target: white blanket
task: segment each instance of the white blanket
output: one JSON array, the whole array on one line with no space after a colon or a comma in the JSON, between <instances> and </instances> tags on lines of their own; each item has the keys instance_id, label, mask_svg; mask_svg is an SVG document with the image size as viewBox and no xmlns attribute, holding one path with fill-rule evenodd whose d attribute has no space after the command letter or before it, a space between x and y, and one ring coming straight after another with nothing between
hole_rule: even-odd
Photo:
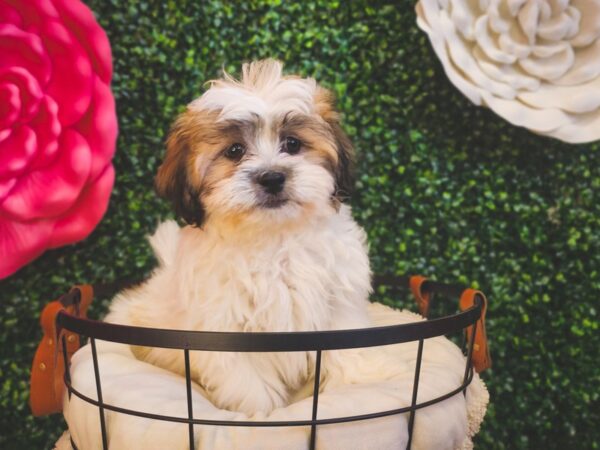
<instances>
[{"instance_id":1,"label":"white blanket","mask_svg":"<svg viewBox=\"0 0 600 450\"><path fill-rule=\"evenodd\" d=\"M185 380L176 374L137 360L126 345L98 341L97 346L104 403L157 414L187 417L187 406ZM373 373L389 373L393 364L393 376L384 380L345 386L328 386L319 396L318 419L354 415L393 409L410 405L417 350L417 341L403 344L365 349L361 354L362 362L373 368ZM460 393L442 402L416 411L412 449L472 449L471 438L478 430L488 404L488 391L476 373L465 397ZM401 449L406 447L408 414L342 424L318 426L316 448L322 450ZM276 427L272 428L195 426L195 448L200 449L223 449L266 450L270 449L303 450L308 448L310 427ZM110 450L188 449L188 425L146 419L105 410ZM461 384L466 361L458 347L443 337L425 340L420 379L418 402L426 401L449 392ZM241 413L218 409L206 399L200 386L193 384L193 409L195 418L230 420L268 420L275 421L311 419L312 397L305 398L269 414L249 417ZM80 450L102 449L98 409L73 396L64 402L64 413L72 438ZM90 345L79 350L73 357L71 371L73 386L88 397L97 399ZM380 304L372 304L369 312L375 325L388 325L424 320L414 313L394 310ZM57 450L71 449L66 432L56 445Z\"/></svg>"}]
</instances>

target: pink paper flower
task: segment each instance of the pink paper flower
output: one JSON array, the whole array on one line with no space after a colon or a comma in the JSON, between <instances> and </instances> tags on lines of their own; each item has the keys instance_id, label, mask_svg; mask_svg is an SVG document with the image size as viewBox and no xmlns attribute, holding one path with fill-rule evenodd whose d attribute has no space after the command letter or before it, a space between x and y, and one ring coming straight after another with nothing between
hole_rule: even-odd
<instances>
[{"instance_id":1,"label":"pink paper flower","mask_svg":"<svg viewBox=\"0 0 600 450\"><path fill-rule=\"evenodd\" d=\"M110 88L112 73L111 51L107 37L88 8L78 0L0 0L0 279L8 276L50 248L57 247L83 239L94 229L106 210L114 179L114 172L111 161L115 148L117 126L114 100Z\"/></svg>"}]
</instances>

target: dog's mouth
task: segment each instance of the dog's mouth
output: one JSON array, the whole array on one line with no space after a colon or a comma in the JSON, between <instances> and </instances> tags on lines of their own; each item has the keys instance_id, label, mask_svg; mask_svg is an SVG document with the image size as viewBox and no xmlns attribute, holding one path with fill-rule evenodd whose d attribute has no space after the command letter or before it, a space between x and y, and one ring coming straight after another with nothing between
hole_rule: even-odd
<instances>
[{"instance_id":1,"label":"dog's mouth","mask_svg":"<svg viewBox=\"0 0 600 450\"><path fill-rule=\"evenodd\" d=\"M263 200L259 203L259 207L267 209L276 209L281 207L285 205L289 202L289 199L287 198L275 196L269 196Z\"/></svg>"}]
</instances>

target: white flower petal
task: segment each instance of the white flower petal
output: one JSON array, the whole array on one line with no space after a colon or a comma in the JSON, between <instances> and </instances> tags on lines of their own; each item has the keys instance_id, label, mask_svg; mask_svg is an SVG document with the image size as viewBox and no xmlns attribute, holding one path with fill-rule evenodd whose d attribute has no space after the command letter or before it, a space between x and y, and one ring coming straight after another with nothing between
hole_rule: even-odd
<instances>
[{"instance_id":1,"label":"white flower petal","mask_svg":"<svg viewBox=\"0 0 600 450\"><path fill-rule=\"evenodd\" d=\"M579 23L579 13L576 9L572 8L571 14L564 12L557 16L555 16L550 19L539 24L537 30L537 35L542 38L551 41L560 41L571 36L578 31Z\"/></svg>"},{"instance_id":2,"label":"white flower petal","mask_svg":"<svg viewBox=\"0 0 600 450\"><path fill-rule=\"evenodd\" d=\"M552 11L553 15L557 15L564 11L569 5L569 0L550 0L550 4Z\"/></svg>"},{"instance_id":3,"label":"white flower petal","mask_svg":"<svg viewBox=\"0 0 600 450\"><path fill-rule=\"evenodd\" d=\"M566 39L570 39L577 35L579 32L581 20L581 12L577 9L573 7L569 7L567 10L567 14L571 17L571 29L567 32Z\"/></svg>"},{"instance_id":4,"label":"white flower petal","mask_svg":"<svg viewBox=\"0 0 600 450\"><path fill-rule=\"evenodd\" d=\"M600 76L586 84L575 86L558 86L546 83L542 84L538 90L530 92L520 92L517 97L524 102L533 107L538 109L547 108L558 108L570 113L581 114L595 111L600 108Z\"/></svg>"},{"instance_id":5,"label":"white flower petal","mask_svg":"<svg viewBox=\"0 0 600 450\"><path fill-rule=\"evenodd\" d=\"M510 13L513 17L516 17L523 6L528 0L507 0L507 3L508 9Z\"/></svg>"},{"instance_id":6,"label":"white flower petal","mask_svg":"<svg viewBox=\"0 0 600 450\"><path fill-rule=\"evenodd\" d=\"M570 122L549 133L549 135L557 139L572 143L585 143L600 140L600 109L581 118L582 115L572 116Z\"/></svg>"},{"instance_id":7,"label":"white flower petal","mask_svg":"<svg viewBox=\"0 0 600 450\"><path fill-rule=\"evenodd\" d=\"M518 126L523 126L538 132L546 133L566 124L569 122L569 118L565 113L558 109L536 109L529 107L522 103L503 99L493 96L487 92L482 92L482 97L486 105L496 113L511 123Z\"/></svg>"},{"instance_id":8,"label":"white flower petal","mask_svg":"<svg viewBox=\"0 0 600 450\"><path fill-rule=\"evenodd\" d=\"M504 52L497 46L496 41L489 33L488 21L488 17L484 15L478 18L475 24L475 37L478 45L485 53L489 58L500 63L511 64L517 60L515 56Z\"/></svg>"},{"instance_id":9,"label":"white flower petal","mask_svg":"<svg viewBox=\"0 0 600 450\"><path fill-rule=\"evenodd\" d=\"M559 79L553 80L553 84L562 85L578 85L589 81L600 76L600 40L598 40L593 44L583 49L579 49L575 54L575 59L570 69Z\"/></svg>"},{"instance_id":10,"label":"white flower petal","mask_svg":"<svg viewBox=\"0 0 600 450\"><path fill-rule=\"evenodd\" d=\"M574 53L571 47L567 45L563 45L563 50L549 57L541 58L532 57L519 60L520 66L529 74L545 80L556 80L565 74L569 69L573 63L574 59Z\"/></svg>"},{"instance_id":11,"label":"white flower petal","mask_svg":"<svg viewBox=\"0 0 600 450\"><path fill-rule=\"evenodd\" d=\"M579 10L581 14L581 19L578 33L570 42L571 45L575 47L581 47L586 46L600 38L600 0L572 0L573 7Z\"/></svg>"},{"instance_id":12,"label":"white flower petal","mask_svg":"<svg viewBox=\"0 0 600 450\"><path fill-rule=\"evenodd\" d=\"M492 30L498 34L502 34L506 33L511 29L512 19L508 13L506 6L503 0L492 0L490 6L487 11L487 15L489 18L489 25Z\"/></svg>"},{"instance_id":13,"label":"white flower petal","mask_svg":"<svg viewBox=\"0 0 600 450\"><path fill-rule=\"evenodd\" d=\"M514 55L516 58L521 59L528 57L530 54L532 49L530 45L528 44L527 39L519 27L514 23L508 34L503 34L499 36L498 42L501 49L506 53Z\"/></svg>"},{"instance_id":14,"label":"white flower petal","mask_svg":"<svg viewBox=\"0 0 600 450\"><path fill-rule=\"evenodd\" d=\"M426 1L422 0L416 5L417 19L417 24L421 29L427 33L433 48L444 68L446 74L452 83L473 103L477 105L481 105L481 98L479 89L472 83L464 78L456 69L450 59L446 49L446 43L441 34L435 33L429 21L439 28L439 15L436 16L436 12L435 8L431 8L431 1Z\"/></svg>"},{"instance_id":15,"label":"white flower petal","mask_svg":"<svg viewBox=\"0 0 600 450\"><path fill-rule=\"evenodd\" d=\"M539 16L539 6L537 1L528 1L520 10L517 16L519 24L523 33L527 36L529 44L532 45L535 43L535 35L538 24Z\"/></svg>"},{"instance_id":16,"label":"white flower petal","mask_svg":"<svg viewBox=\"0 0 600 450\"><path fill-rule=\"evenodd\" d=\"M456 34L447 15L442 11L439 16L441 29L448 44L448 53L454 65L456 65L464 75L468 77L474 84L503 98L511 99L515 97L516 93L511 87L503 83L499 83L489 78L485 74L479 67L472 54L472 48L467 46L465 41L461 40Z\"/></svg>"},{"instance_id":17,"label":"white flower petal","mask_svg":"<svg viewBox=\"0 0 600 450\"><path fill-rule=\"evenodd\" d=\"M538 58L549 58L560 53L565 51L570 46L566 43L562 42L556 43L549 43L545 45L537 45L532 47L532 56Z\"/></svg>"},{"instance_id":18,"label":"white flower petal","mask_svg":"<svg viewBox=\"0 0 600 450\"><path fill-rule=\"evenodd\" d=\"M543 3L539 3L540 11L540 20L543 21L547 21L551 19L552 15L552 8L548 3L542 2Z\"/></svg>"},{"instance_id":19,"label":"white flower petal","mask_svg":"<svg viewBox=\"0 0 600 450\"><path fill-rule=\"evenodd\" d=\"M473 53L479 66L486 75L492 79L502 83L508 84L511 88L517 91L524 89L533 91L539 88L540 82L537 78L531 77L526 74L522 71L518 69L518 66L512 65L500 65L496 64L490 60L478 48L474 48Z\"/></svg>"},{"instance_id":20,"label":"white flower petal","mask_svg":"<svg viewBox=\"0 0 600 450\"><path fill-rule=\"evenodd\" d=\"M512 124L529 128L536 133L548 135L568 142L587 142L600 139L600 0L420 0L417 5L417 23L426 33L451 82L474 103L487 106Z\"/></svg>"},{"instance_id":21,"label":"white flower petal","mask_svg":"<svg viewBox=\"0 0 600 450\"><path fill-rule=\"evenodd\" d=\"M463 35L468 40L474 40L474 23L476 18L475 13L464 0L450 0L451 6L451 19L455 26Z\"/></svg>"}]
</instances>

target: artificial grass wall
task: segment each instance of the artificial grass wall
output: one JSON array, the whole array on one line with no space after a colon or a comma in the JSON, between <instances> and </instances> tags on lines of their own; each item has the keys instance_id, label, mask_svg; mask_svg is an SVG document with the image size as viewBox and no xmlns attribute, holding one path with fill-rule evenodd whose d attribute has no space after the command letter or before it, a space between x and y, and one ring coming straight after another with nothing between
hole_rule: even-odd
<instances>
[{"instance_id":1,"label":"artificial grass wall","mask_svg":"<svg viewBox=\"0 0 600 450\"><path fill-rule=\"evenodd\" d=\"M112 41L115 70L113 86L117 101L120 131L115 163L117 178L108 213L91 237L81 243L50 252L1 283L0 374L0 449L49 448L64 425L60 416L34 419L27 407L29 367L40 333L37 321L43 305L74 282L107 280L149 273L154 262L144 238L170 211L153 193L152 181L162 155L165 133L176 112L201 92L203 82L218 75L221 65L236 73L242 61L270 56L282 59L289 71L314 76L337 93L345 125L359 152L357 189L352 201L356 218L368 231L374 272L422 273L440 280L477 285L489 295L488 329L495 366L483 376L491 392L491 405L476 444L483 449L599 448L600 440L598 299L600 292L600 155L598 144L574 146L538 136L512 126L485 109L475 107L449 84L424 34L416 28L413 2L267 1L222 2L189 0L185 1L92 0L89 4ZM101 314L107 304L97 303L92 313Z\"/></svg>"}]
</instances>

